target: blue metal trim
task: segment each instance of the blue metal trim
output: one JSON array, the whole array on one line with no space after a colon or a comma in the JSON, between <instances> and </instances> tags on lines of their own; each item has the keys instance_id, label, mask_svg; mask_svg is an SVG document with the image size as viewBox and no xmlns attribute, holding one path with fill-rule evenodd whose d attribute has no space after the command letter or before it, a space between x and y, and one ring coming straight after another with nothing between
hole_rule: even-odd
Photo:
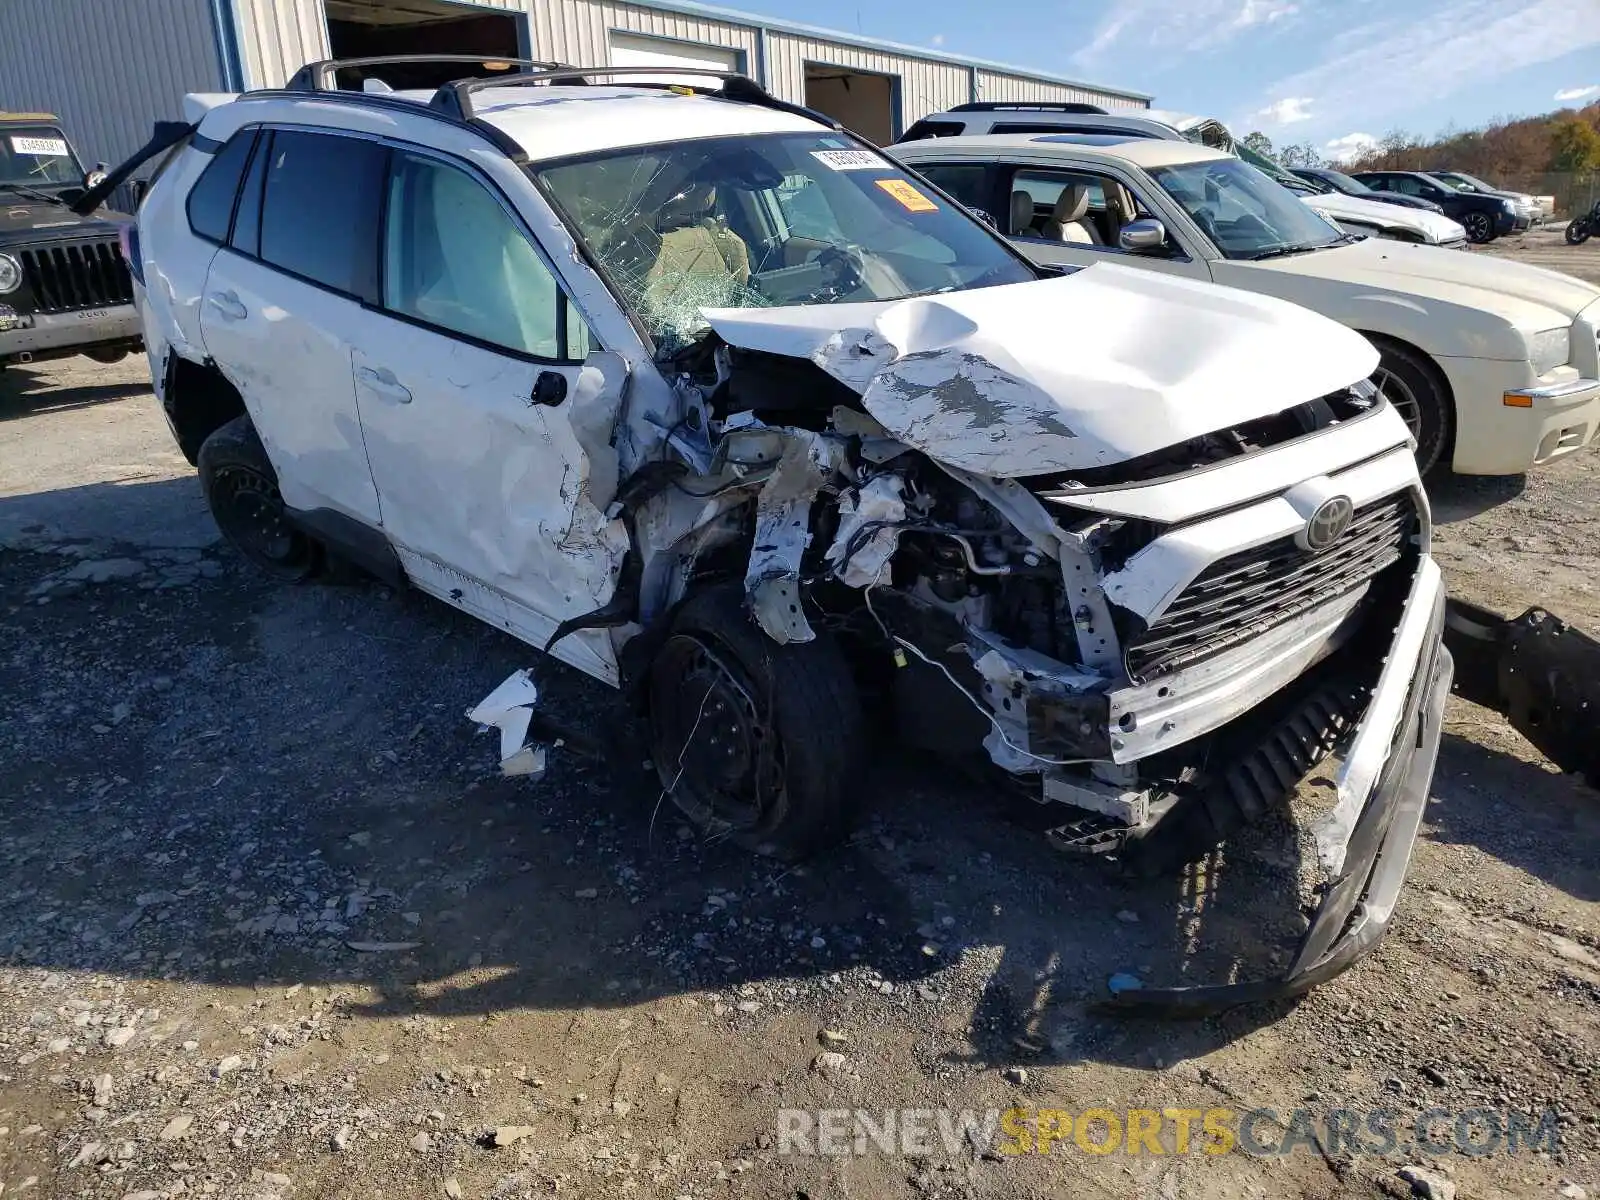
<instances>
[{"instance_id":1,"label":"blue metal trim","mask_svg":"<svg viewBox=\"0 0 1600 1200\"><path fill-rule=\"evenodd\" d=\"M847 46L888 52L905 57L1003 73L1027 80L1077 88L1149 105L1153 98L1150 94L1089 83L1001 62L963 57L926 48L832 30L684 0L623 0L627 5L682 15L693 16L768 31L824 40Z\"/></svg>"},{"instance_id":2,"label":"blue metal trim","mask_svg":"<svg viewBox=\"0 0 1600 1200\"><path fill-rule=\"evenodd\" d=\"M239 46L236 0L210 0L212 13L213 33L217 51L223 89L230 92L240 92L245 90L244 74Z\"/></svg>"}]
</instances>

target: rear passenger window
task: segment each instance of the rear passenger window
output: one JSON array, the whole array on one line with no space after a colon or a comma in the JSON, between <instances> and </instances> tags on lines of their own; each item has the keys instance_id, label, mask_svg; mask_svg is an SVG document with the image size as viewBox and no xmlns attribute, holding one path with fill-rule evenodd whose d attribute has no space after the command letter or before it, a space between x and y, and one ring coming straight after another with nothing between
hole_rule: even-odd
<instances>
[{"instance_id":1,"label":"rear passenger window","mask_svg":"<svg viewBox=\"0 0 1600 1200\"><path fill-rule=\"evenodd\" d=\"M909 141L960 135L964 132L964 126L961 122L924 119L913 124L899 140Z\"/></svg>"},{"instance_id":2,"label":"rear passenger window","mask_svg":"<svg viewBox=\"0 0 1600 1200\"><path fill-rule=\"evenodd\" d=\"M263 131L251 159L236 209L229 246L237 251L255 258L259 255L261 208L264 177L271 154L272 132Z\"/></svg>"},{"instance_id":3,"label":"rear passenger window","mask_svg":"<svg viewBox=\"0 0 1600 1200\"><path fill-rule=\"evenodd\" d=\"M923 165L913 164L916 170L969 208L984 210L988 208L988 199L986 181L987 167L982 164L935 164Z\"/></svg>"},{"instance_id":4,"label":"rear passenger window","mask_svg":"<svg viewBox=\"0 0 1600 1200\"><path fill-rule=\"evenodd\" d=\"M345 294L369 301L376 299L376 262L377 234L387 150L376 142L322 133L279 130L274 133L266 166L260 223L260 257L266 263Z\"/></svg>"},{"instance_id":5,"label":"rear passenger window","mask_svg":"<svg viewBox=\"0 0 1600 1200\"><path fill-rule=\"evenodd\" d=\"M383 304L390 311L494 346L540 358L560 359L577 354L581 335L562 346L558 313L562 298L557 282L522 230L492 192L466 172L431 159L398 154L389 183L384 255Z\"/></svg>"},{"instance_id":6,"label":"rear passenger window","mask_svg":"<svg viewBox=\"0 0 1600 1200\"><path fill-rule=\"evenodd\" d=\"M222 243L227 241L241 178L245 170L257 132L255 127L238 132L216 153L191 190L186 204L190 226L194 234L213 242Z\"/></svg>"}]
</instances>

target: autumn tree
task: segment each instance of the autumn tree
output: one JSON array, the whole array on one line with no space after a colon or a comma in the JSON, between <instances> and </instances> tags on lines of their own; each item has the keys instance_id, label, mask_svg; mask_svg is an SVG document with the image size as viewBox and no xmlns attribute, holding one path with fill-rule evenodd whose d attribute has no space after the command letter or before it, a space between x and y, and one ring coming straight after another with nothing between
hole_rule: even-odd
<instances>
[{"instance_id":1,"label":"autumn tree","mask_svg":"<svg viewBox=\"0 0 1600 1200\"><path fill-rule=\"evenodd\" d=\"M1273 146L1268 136L1259 130L1250 132L1241 141L1242 145L1266 157L1273 157Z\"/></svg>"}]
</instances>

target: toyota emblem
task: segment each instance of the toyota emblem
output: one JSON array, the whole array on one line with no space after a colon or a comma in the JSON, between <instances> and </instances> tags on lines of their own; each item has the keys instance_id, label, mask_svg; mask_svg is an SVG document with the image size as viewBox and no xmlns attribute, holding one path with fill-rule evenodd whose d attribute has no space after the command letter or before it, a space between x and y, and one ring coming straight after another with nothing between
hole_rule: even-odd
<instances>
[{"instance_id":1,"label":"toyota emblem","mask_svg":"<svg viewBox=\"0 0 1600 1200\"><path fill-rule=\"evenodd\" d=\"M1340 538L1348 529L1354 513L1353 503L1348 496L1338 495L1323 501L1315 510L1307 522L1302 534L1302 543L1308 550L1319 551L1327 548Z\"/></svg>"}]
</instances>

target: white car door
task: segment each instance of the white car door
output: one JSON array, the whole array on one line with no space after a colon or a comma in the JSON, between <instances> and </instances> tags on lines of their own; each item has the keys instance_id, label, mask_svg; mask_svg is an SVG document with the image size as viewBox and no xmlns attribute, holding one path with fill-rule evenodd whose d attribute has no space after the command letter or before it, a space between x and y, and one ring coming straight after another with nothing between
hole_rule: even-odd
<instances>
[{"instance_id":1,"label":"white car door","mask_svg":"<svg viewBox=\"0 0 1600 1200\"><path fill-rule=\"evenodd\" d=\"M366 453L351 375L352 338L359 327L363 303L376 298L376 239L370 232L382 185L387 149L373 141L308 130L265 130L259 138L230 225L219 234L222 245L211 262L201 305L201 331L208 354L239 391L277 472L285 505L306 512L331 509L374 527L380 523L379 501Z\"/></svg>"},{"instance_id":2,"label":"white car door","mask_svg":"<svg viewBox=\"0 0 1600 1200\"><path fill-rule=\"evenodd\" d=\"M363 313L354 358L354 376L364 435L389 537L413 583L541 647L562 622L594 612L610 601L628 544L626 528L603 514L615 491L616 461L610 442L626 373L620 356L591 351L591 336L511 206L484 178L454 160L397 148L385 186L380 302ZM605 630L589 630L561 639L553 653L587 672L615 680L616 662Z\"/></svg>"}]
</instances>

